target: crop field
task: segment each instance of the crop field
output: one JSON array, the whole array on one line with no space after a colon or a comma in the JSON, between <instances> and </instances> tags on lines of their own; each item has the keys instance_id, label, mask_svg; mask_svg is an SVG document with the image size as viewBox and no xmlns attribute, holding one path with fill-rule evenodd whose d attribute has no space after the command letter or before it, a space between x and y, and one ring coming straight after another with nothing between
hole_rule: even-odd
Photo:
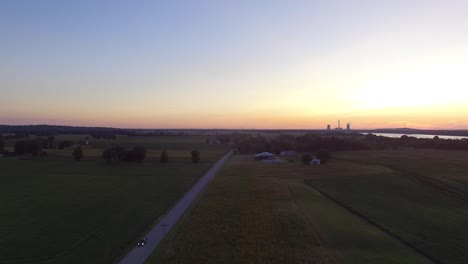
<instances>
[{"instance_id":1,"label":"crop field","mask_svg":"<svg viewBox=\"0 0 468 264\"><path fill-rule=\"evenodd\" d=\"M387 151L370 151L335 153L335 163L342 163L351 166L362 166L360 170L353 170L346 174L338 173L321 175L313 179L308 179L307 183L317 188L343 204L358 212L420 250L440 263L452 263L457 264L468 263L468 203L465 195L468 166L468 152L458 151L426 150L391 150ZM373 173L360 173L373 170Z\"/></svg>"},{"instance_id":2,"label":"crop field","mask_svg":"<svg viewBox=\"0 0 468 264\"><path fill-rule=\"evenodd\" d=\"M468 151L444 150L435 150L427 149L413 150L410 149L406 150L391 150L369 151L364 151L337 153L337 157L343 160L386 166L394 171L401 173L413 178L428 187L437 188L447 194L451 192L456 196L457 195L462 199L468 200Z\"/></svg>"},{"instance_id":3,"label":"crop field","mask_svg":"<svg viewBox=\"0 0 468 264\"><path fill-rule=\"evenodd\" d=\"M120 142L121 138L105 144L121 144L129 148L138 145L147 147L149 156L144 163L122 163L108 164L99 159L104 146L90 142L91 147L84 149L85 158L79 163L72 159L70 149L60 150L47 150L48 157L14 157L0 159L0 263L111 263L128 249L134 245L143 232L153 224L158 217L181 197L191 186L227 149L219 145L205 145L204 138L198 137L185 138L175 137L158 138L147 137L133 141L132 137ZM153 149L162 143L168 145L169 163L163 164L158 162L159 149ZM190 151L195 148L201 152L201 163L196 164L190 163Z\"/></svg>"},{"instance_id":4,"label":"crop field","mask_svg":"<svg viewBox=\"0 0 468 264\"><path fill-rule=\"evenodd\" d=\"M333 162L325 166L315 167L302 164L298 162L268 163L253 160L252 155L234 155L213 180L199 199L172 230L146 263L314 263L432 263L430 261L402 243L326 198L314 189L304 183L304 179L319 179L323 176L336 174L351 175L357 171L369 174L384 172L388 169L377 167L365 167L359 164Z\"/></svg>"}]
</instances>

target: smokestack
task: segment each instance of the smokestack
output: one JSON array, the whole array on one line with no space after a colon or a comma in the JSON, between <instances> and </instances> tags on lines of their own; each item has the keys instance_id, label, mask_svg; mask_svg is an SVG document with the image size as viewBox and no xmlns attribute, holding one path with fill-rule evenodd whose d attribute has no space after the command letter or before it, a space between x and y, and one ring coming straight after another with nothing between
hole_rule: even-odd
<instances>
[{"instance_id":1,"label":"smokestack","mask_svg":"<svg viewBox=\"0 0 468 264\"><path fill-rule=\"evenodd\" d=\"M338 128L342 128L340 126L340 120L338 120Z\"/></svg>"}]
</instances>

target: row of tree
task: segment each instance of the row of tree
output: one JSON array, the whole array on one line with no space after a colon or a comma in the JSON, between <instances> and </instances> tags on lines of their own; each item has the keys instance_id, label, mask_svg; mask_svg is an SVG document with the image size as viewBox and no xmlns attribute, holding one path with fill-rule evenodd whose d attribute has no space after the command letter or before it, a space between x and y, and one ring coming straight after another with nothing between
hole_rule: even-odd
<instances>
[{"instance_id":1,"label":"row of tree","mask_svg":"<svg viewBox=\"0 0 468 264\"><path fill-rule=\"evenodd\" d=\"M108 162L108 163L115 162L125 161L126 162L139 162L139 163L143 162L146 157L146 149L143 147L137 146L130 150L127 150L120 146L116 146L105 149L102 154L102 158Z\"/></svg>"},{"instance_id":2,"label":"row of tree","mask_svg":"<svg viewBox=\"0 0 468 264\"><path fill-rule=\"evenodd\" d=\"M238 152L243 154L250 153L256 153L265 151L280 154L281 151L292 150L300 152L315 152L321 150L337 151L346 150L358 150L369 149L369 146L364 142L356 140L352 138L343 138L326 136L322 136L318 134L306 134L302 136L297 136L282 134L275 138L271 139L260 135L242 134L231 134L229 142L233 142L237 148ZM222 138L223 142L227 141L225 134Z\"/></svg>"},{"instance_id":3,"label":"row of tree","mask_svg":"<svg viewBox=\"0 0 468 264\"><path fill-rule=\"evenodd\" d=\"M278 154L282 151L288 150L292 150L300 152L315 152L321 150L336 151L359 150L409 147L414 148L454 149L463 150L468 150L468 139L460 139L456 140L450 139L442 139L438 137L430 138L418 138L405 135L399 138L394 138L372 135L374 134L361 135L357 134L351 135L341 134L343 135L325 135L310 133L300 136L281 134L274 138L267 138L259 134L254 135L245 133L231 133L217 136L217 140L224 143L234 143L239 153L256 153L266 151Z\"/></svg>"},{"instance_id":4,"label":"row of tree","mask_svg":"<svg viewBox=\"0 0 468 264\"><path fill-rule=\"evenodd\" d=\"M43 149L51 149L56 147L54 136L50 136L46 138L38 138L22 140L16 141L14 145L14 151L16 155L31 155L35 156L44 153ZM57 144L57 148L60 149L68 148L74 145L73 141L65 140L61 141Z\"/></svg>"},{"instance_id":5,"label":"row of tree","mask_svg":"<svg viewBox=\"0 0 468 264\"><path fill-rule=\"evenodd\" d=\"M376 149L383 149L388 148L392 149L404 147L419 148L445 149L452 150L468 150L468 139L443 139L436 136L433 138L418 138L406 135L404 135L399 138L395 138L373 135L375 134L367 134L364 138L365 143L371 148Z\"/></svg>"},{"instance_id":6,"label":"row of tree","mask_svg":"<svg viewBox=\"0 0 468 264\"><path fill-rule=\"evenodd\" d=\"M102 154L102 158L108 162L108 163L125 161L123 162L138 162L140 163L144 161L146 157L146 149L143 147L137 146L130 150L127 150L120 146L116 146L105 149ZM191 150L191 159L193 163L198 163L200 160L200 154L198 150ZM169 163L169 156L166 150L161 151L160 160L161 163Z\"/></svg>"},{"instance_id":7,"label":"row of tree","mask_svg":"<svg viewBox=\"0 0 468 264\"><path fill-rule=\"evenodd\" d=\"M41 139L28 139L30 140L25 140L17 141L14 146L14 151L16 155L30 155L37 156L43 153L42 150L45 144L47 144L47 140Z\"/></svg>"}]
</instances>

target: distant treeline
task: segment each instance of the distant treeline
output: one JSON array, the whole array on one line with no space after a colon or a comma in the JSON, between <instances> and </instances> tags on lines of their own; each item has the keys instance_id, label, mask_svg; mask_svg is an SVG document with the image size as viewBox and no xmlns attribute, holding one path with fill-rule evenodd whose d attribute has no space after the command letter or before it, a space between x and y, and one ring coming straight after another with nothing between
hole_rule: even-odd
<instances>
[{"instance_id":1,"label":"distant treeline","mask_svg":"<svg viewBox=\"0 0 468 264\"><path fill-rule=\"evenodd\" d=\"M282 151L288 150L292 150L300 152L313 152L321 150L335 151L356 150L381 149L414 148L451 149L458 150L468 150L468 139L455 140L451 139L443 139L436 137L432 139L426 139L407 136L406 135L399 138L392 138L370 134L364 135L351 134L331 135L309 133L302 136L297 136L282 134L273 138L268 138L259 134L253 135L254 134L230 133L232 134L219 135L215 138L220 142L224 144L233 143L240 153L256 153L266 151L278 154Z\"/></svg>"},{"instance_id":2,"label":"distant treeline","mask_svg":"<svg viewBox=\"0 0 468 264\"><path fill-rule=\"evenodd\" d=\"M43 139L31 139L29 140L25 140L17 141L14 146L14 153L17 155L25 155L30 154L34 156L40 155L44 154L42 150L43 148L47 148L48 146L48 141Z\"/></svg>"},{"instance_id":3,"label":"distant treeline","mask_svg":"<svg viewBox=\"0 0 468 264\"><path fill-rule=\"evenodd\" d=\"M134 135L135 131L127 129L110 128L94 127L82 127L60 126L41 125L19 126L12 126L0 125L0 134L13 134L16 138L24 137L30 135L45 136L61 134L89 134L98 136L107 135Z\"/></svg>"},{"instance_id":4,"label":"distant treeline","mask_svg":"<svg viewBox=\"0 0 468 264\"><path fill-rule=\"evenodd\" d=\"M443 139L436 136L432 139L411 137L411 136L404 135L399 138L394 138L381 136L377 136L372 134L368 134L364 136L364 141L368 144L370 148L376 149L395 148L407 147L416 148L429 148L436 149L459 150L468 150L468 139Z\"/></svg>"},{"instance_id":5,"label":"distant treeline","mask_svg":"<svg viewBox=\"0 0 468 264\"><path fill-rule=\"evenodd\" d=\"M60 141L55 143L55 136L49 136L42 138L36 138L16 141L14 145L14 152L12 153L7 152L1 148L0 148L5 154L10 155L31 155L35 156L40 155L46 155L46 152L43 151L43 149L55 149L53 148L62 149L69 148L73 146L82 144L82 142L77 143L76 145L73 141L67 140ZM2 142L0 145L4 145L2 140Z\"/></svg>"}]
</instances>

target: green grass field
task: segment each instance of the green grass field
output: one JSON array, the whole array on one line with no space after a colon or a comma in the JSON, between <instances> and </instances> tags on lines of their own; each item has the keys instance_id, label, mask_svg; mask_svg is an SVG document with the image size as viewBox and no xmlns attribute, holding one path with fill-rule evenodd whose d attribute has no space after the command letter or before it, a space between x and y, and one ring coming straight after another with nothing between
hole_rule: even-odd
<instances>
[{"instance_id":1,"label":"green grass field","mask_svg":"<svg viewBox=\"0 0 468 264\"><path fill-rule=\"evenodd\" d=\"M361 165L346 164L341 162L320 167L307 166L300 163L275 163L271 164L253 160L252 155L235 155L218 174L198 201L170 232L167 237L157 249L147 263L334 263L389 263L432 263L387 234L332 202L304 183L304 179L316 178L322 175L337 173L349 174L350 170L363 170ZM368 173L382 172L382 168L370 168Z\"/></svg>"},{"instance_id":2,"label":"green grass field","mask_svg":"<svg viewBox=\"0 0 468 264\"><path fill-rule=\"evenodd\" d=\"M4 158L0 160L0 263L111 263L133 245L145 230L151 226L158 217L181 197L190 187L228 148L217 145L205 145L203 137L144 137L119 139L111 143L130 147L140 145L148 147L149 160L141 164L133 163L107 164L100 160L102 145L91 143L93 147L84 149L85 158L80 162L72 161L71 150L48 150L48 157ZM158 161L160 143L172 147L168 150L170 158L169 163L161 165ZM190 163L190 151L194 148L200 149L202 163L196 164Z\"/></svg>"},{"instance_id":3,"label":"green grass field","mask_svg":"<svg viewBox=\"0 0 468 264\"><path fill-rule=\"evenodd\" d=\"M330 173L322 174L307 182L314 186L377 223L437 260L441 263L450 263L459 264L468 263L468 202L463 199L463 192L467 187L466 183L468 168L468 152L458 151L426 150L393 150L389 151L371 151L336 153L335 160L332 165L340 164L351 167L347 173ZM461 193L457 196L448 191L455 187ZM427 177L436 181L419 180L421 177Z\"/></svg>"}]
</instances>

